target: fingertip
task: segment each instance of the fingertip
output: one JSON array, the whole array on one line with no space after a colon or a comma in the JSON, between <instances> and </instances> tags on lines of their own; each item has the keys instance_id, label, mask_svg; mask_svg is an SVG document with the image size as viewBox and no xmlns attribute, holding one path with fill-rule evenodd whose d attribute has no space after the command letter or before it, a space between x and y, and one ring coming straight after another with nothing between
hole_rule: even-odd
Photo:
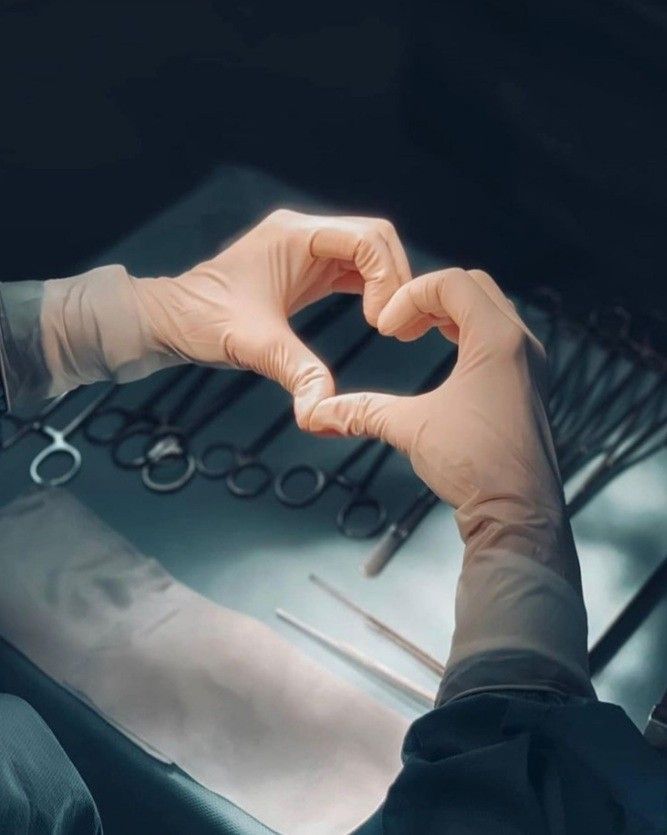
<instances>
[{"instance_id":1,"label":"fingertip","mask_svg":"<svg viewBox=\"0 0 667 835\"><path fill-rule=\"evenodd\" d=\"M362 306L364 317L369 325L374 328L377 328L380 311L380 306L375 299L371 299L371 295L366 289L363 296Z\"/></svg>"},{"instance_id":2,"label":"fingertip","mask_svg":"<svg viewBox=\"0 0 667 835\"><path fill-rule=\"evenodd\" d=\"M388 303L382 310L379 315L376 326L379 333L384 336L389 336L393 335L390 329L386 314Z\"/></svg>"},{"instance_id":3,"label":"fingertip","mask_svg":"<svg viewBox=\"0 0 667 835\"><path fill-rule=\"evenodd\" d=\"M342 434L336 422L336 412L333 404L322 401L315 406L309 417L308 429L311 433L338 436Z\"/></svg>"},{"instance_id":4,"label":"fingertip","mask_svg":"<svg viewBox=\"0 0 667 835\"><path fill-rule=\"evenodd\" d=\"M378 329L381 334L387 336L394 336L399 328L404 325L405 314L404 316L405 299L409 297L409 291L410 283L401 286L387 301L380 313L378 319Z\"/></svg>"},{"instance_id":5,"label":"fingertip","mask_svg":"<svg viewBox=\"0 0 667 835\"><path fill-rule=\"evenodd\" d=\"M311 430L311 434L315 435L316 437L320 437L330 439L344 437L340 432L334 430L330 430L314 431Z\"/></svg>"}]
</instances>

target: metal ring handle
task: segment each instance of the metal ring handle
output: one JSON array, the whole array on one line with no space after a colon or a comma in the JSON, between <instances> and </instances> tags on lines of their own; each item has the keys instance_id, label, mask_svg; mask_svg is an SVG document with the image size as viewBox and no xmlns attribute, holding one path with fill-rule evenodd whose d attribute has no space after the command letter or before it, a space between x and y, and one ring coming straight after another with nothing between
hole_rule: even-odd
<instances>
[{"instance_id":1,"label":"metal ring handle","mask_svg":"<svg viewBox=\"0 0 667 835\"><path fill-rule=\"evenodd\" d=\"M111 444L111 456L114 463L119 467L123 469L139 469L147 463L146 447L153 442L155 424L142 420L143 421L133 423L124 429ZM133 457L123 457L122 450L125 444L132 438L142 437L143 436L147 437L144 446L144 451L140 454Z\"/></svg>"},{"instance_id":2,"label":"metal ring handle","mask_svg":"<svg viewBox=\"0 0 667 835\"><path fill-rule=\"evenodd\" d=\"M197 470L196 464L194 456L189 454L179 457L166 455L161 458L157 458L149 461L141 467L141 478L144 485L153 492L164 493L176 492L190 482ZM172 461L176 458L184 462L185 466L181 475L169 481L163 481L155 477L155 474L166 461Z\"/></svg>"},{"instance_id":3,"label":"metal ring handle","mask_svg":"<svg viewBox=\"0 0 667 835\"><path fill-rule=\"evenodd\" d=\"M348 538L361 539L373 537L385 527L387 516L386 508L374 496L358 495L351 498L341 506L336 518L336 524L340 532ZM351 515L360 508L369 508L375 514L375 518L366 526L354 526L350 524Z\"/></svg>"},{"instance_id":4,"label":"metal ring handle","mask_svg":"<svg viewBox=\"0 0 667 835\"><path fill-rule=\"evenodd\" d=\"M289 466L277 476L274 482L274 491L279 501L284 505L295 508L305 507L316 501L323 493L328 483L327 475L322 469L306 463ZM312 478L313 485L310 491L301 496L291 495L287 487L288 483L298 475L306 475Z\"/></svg>"},{"instance_id":5,"label":"metal ring handle","mask_svg":"<svg viewBox=\"0 0 667 835\"><path fill-rule=\"evenodd\" d=\"M273 479L273 472L267 465L256 459L251 459L238 465L226 476L226 484L231 493L240 498L255 498L264 492L270 485ZM250 472L261 473L261 480L253 487L245 487L239 483L238 479L241 474Z\"/></svg>"},{"instance_id":6,"label":"metal ring handle","mask_svg":"<svg viewBox=\"0 0 667 835\"><path fill-rule=\"evenodd\" d=\"M91 443L97 445L106 445L115 442L123 433L129 424L130 413L128 410L118 406L112 406L93 413L83 424L82 429L85 438ZM112 431L105 433L96 433L92 428L112 416L120 418L120 425Z\"/></svg>"},{"instance_id":7,"label":"metal ring handle","mask_svg":"<svg viewBox=\"0 0 667 835\"><path fill-rule=\"evenodd\" d=\"M187 446L185 433L179 427L171 426L162 426L151 433L144 447L144 464L159 462L165 459L187 458Z\"/></svg>"},{"instance_id":8,"label":"metal ring handle","mask_svg":"<svg viewBox=\"0 0 667 835\"><path fill-rule=\"evenodd\" d=\"M235 445L227 442L217 442L208 445L196 459L196 463L197 471L202 475L208 478L215 479L227 477L234 469L238 465L239 451ZM215 452L223 451L229 454L230 458L230 462L222 467L214 467L207 463Z\"/></svg>"},{"instance_id":9,"label":"metal ring handle","mask_svg":"<svg viewBox=\"0 0 667 835\"><path fill-rule=\"evenodd\" d=\"M81 467L82 459L79 450L61 439L55 439L53 443L42 450L32 461L30 467L30 475L34 483L44 486L55 487L62 485L70 481L74 477ZM61 454L69 457L72 462L68 470L60 475L49 478L41 475L40 468L46 460L56 454Z\"/></svg>"}]
</instances>

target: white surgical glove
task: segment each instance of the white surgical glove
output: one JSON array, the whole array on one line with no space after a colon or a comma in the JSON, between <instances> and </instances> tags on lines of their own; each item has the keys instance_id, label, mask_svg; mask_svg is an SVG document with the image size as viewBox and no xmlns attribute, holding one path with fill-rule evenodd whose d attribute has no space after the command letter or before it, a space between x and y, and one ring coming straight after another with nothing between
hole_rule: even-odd
<instances>
[{"instance_id":1,"label":"white surgical glove","mask_svg":"<svg viewBox=\"0 0 667 835\"><path fill-rule=\"evenodd\" d=\"M410 398L377 393L348 394L323 400L313 411L308 427L313 431L376 436L407 453L416 472L436 494L456 508L456 518L466 549L457 598L457 627L443 687L446 694L489 685L545 686L590 693L586 653L586 618L582 600L578 560L570 528L546 408L547 380L544 350L490 276L478 270L450 269L421 276L397 291L378 318L379 332L413 341L434 326L459 346L457 362L449 378L433 391ZM498 660L514 658L512 666Z\"/></svg>"},{"instance_id":2,"label":"white surgical glove","mask_svg":"<svg viewBox=\"0 0 667 835\"><path fill-rule=\"evenodd\" d=\"M276 381L294 395L297 421L304 427L316 402L334 392L334 383L325 365L293 332L287 319L304 307L334 292L363 293L363 310L369 324L376 324L379 314L393 293L411 278L406 254L391 223L381 219L312 216L279 209L218 255L175 278L132 279L122 267L100 268L82 276L45 282L41 304L41 340L46 366L52 378L48 393L52 396L80 384L111 378L123 383L180 362L226 365L253 370Z\"/></svg>"}]
</instances>

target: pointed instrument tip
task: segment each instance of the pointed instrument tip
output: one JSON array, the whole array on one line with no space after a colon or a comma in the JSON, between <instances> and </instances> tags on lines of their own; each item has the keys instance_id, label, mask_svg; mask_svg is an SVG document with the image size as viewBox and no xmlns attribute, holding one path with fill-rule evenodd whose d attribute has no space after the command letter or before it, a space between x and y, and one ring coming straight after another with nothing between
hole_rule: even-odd
<instances>
[{"instance_id":1,"label":"pointed instrument tip","mask_svg":"<svg viewBox=\"0 0 667 835\"><path fill-rule=\"evenodd\" d=\"M362 564L360 568L362 573L368 577L374 577L379 575L401 545L401 539L396 536L395 528L391 527Z\"/></svg>"}]
</instances>

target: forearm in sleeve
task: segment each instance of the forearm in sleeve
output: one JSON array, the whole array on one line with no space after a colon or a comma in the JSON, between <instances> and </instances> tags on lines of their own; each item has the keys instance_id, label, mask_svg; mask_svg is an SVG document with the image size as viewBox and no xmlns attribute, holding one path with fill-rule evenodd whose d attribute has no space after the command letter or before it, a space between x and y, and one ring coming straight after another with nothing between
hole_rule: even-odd
<instances>
[{"instance_id":1,"label":"forearm in sleeve","mask_svg":"<svg viewBox=\"0 0 667 835\"><path fill-rule=\"evenodd\" d=\"M545 689L594 697L588 669L587 642L587 618L580 585L576 552L569 525L564 516L551 538L552 552L532 551L526 538L490 534L488 529L468 539L456 596L455 631L438 698L438 705L471 692L493 689Z\"/></svg>"},{"instance_id":2,"label":"forearm in sleeve","mask_svg":"<svg viewBox=\"0 0 667 835\"><path fill-rule=\"evenodd\" d=\"M12 411L30 412L43 400L63 393L80 385L107 380L126 382L143 377L159 369L183 361L164 351L154 338L148 326L136 293L135 281L122 266L112 265L95 269L78 276L41 282L32 281L0 284L1 313L0 317L2 374L8 408Z\"/></svg>"}]
</instances>

